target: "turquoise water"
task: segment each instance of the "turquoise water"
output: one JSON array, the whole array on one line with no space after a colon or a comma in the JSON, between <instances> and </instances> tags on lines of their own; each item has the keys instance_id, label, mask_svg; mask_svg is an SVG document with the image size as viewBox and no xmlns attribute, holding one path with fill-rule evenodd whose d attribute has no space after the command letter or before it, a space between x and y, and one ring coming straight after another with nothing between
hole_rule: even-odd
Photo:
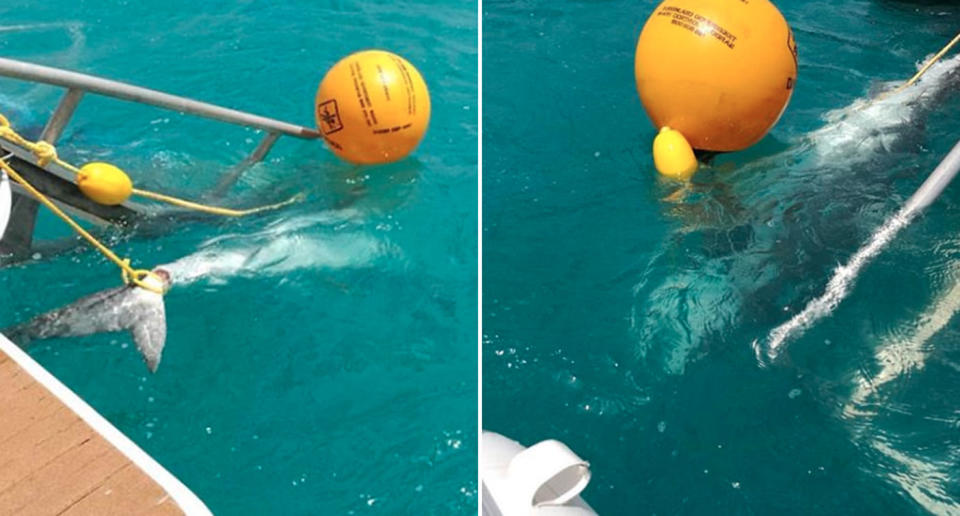
<instances>
[{"instance_id":1,"label":"turquoise water","mask_svg":"<svg viewBox=\"0 0 960 516\"><path fill-rule=\"evenodd\" d=\"M476 436L477 18L475 2L171 2L16 2L0 7L0 55L97 74L312 126L313 95L327 67L351 51L374 47L391 49L417 65L432 94L433 114L429 133L413 157L390 167L359 169L340 162L318 142L282 139L266 162L252 169L226 199L227 205L248 206L279 200L303 190L307 201L275 213L238 220L211 220L170 227L161 222L132 230L106 233L115 250L145 266L174 262L184 278L166 297L169 333L160 371L150 376L126 335L109 335L38 343L30 353L187 484L218 514L467 514L476 512ZM143 186L196 199L215 184L221 172L244 157L262 136L257 132L92 96L85 98L59 146L62 156L77 162L100 158L120 164ZM88 249L84 248L3 269L4 301L0 302L0 327L119 283L117 269ZM61 90L0 80L0 106L20 128L36 132L56 104ZM45 240L69 234L46 214L38 231ZM234 258L256 256L241 266Z\"/></svg>"},{"instance_id":2,"label":"turquoise water","mask_svg":"<svg viewBox=\"0 0 960 516\"><path fill-rule=\"evenodd\" d=\"M642 109L634 87L633 58L637 36L655 1L567 2L484 2L484 15L483 426L527 443L558 437L590 462L595 476L583 496L602 514L960 514L960 318L960 239L960 188L956 185L866 266L844 302L797 338L786 342L777 360L768 360L769 333L822 293L834 268L847 260L906 199L960 137L958 57L930 72L922 87L861 112L851 108L891 82L912 76L918 62L947 43L960 27L960 10L954 3L878 1L777 1L794 30L799 48L799 80L791 104L771 135L751 150L721 157L686 190L656 179L649 150L654 132Z\"/></svg>"}]
</instances>

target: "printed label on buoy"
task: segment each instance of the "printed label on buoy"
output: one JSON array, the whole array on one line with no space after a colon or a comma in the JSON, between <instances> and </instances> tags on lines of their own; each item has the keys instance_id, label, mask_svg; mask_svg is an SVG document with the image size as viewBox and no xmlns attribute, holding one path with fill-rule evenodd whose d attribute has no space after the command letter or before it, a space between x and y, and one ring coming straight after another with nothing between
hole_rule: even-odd
<instances>
[{"instance_id":1,"label":"printed label on buoy","mask_svg":"<svg viewBox=\"0 0 960 516\"><path fill-rule=\"evenodd\" d=\"M735 48L737 37L713 21L703 16L688 9L684 9L674 6L662 6L660 10L657 12L657 16L672 16L671 24L683 28L700 36L710 34L720 42L732 50Z\"/></svg>"},{"instance_id":2,"label":"printed label on buoy","mask_svg":"<svg viewBox=\"0 0 960 516\"><path fill-rule=\"evenodd\" d=\"M412 123L382 128L374 128L380 124L376 112L375 106L367 87L368 82L365 77L364 72L359 62L353 62L350 67L356 98L363 112L364 119L367 126L373 129L373 134L379 135L393 133L412 128ZM399 71L403 83L406 102L406 113L412 116L416 114L416 99L413 82L407 69L401 60L394 58L394 63ZM383 66L377 64L376 69L378 81L383 91L383 99L387 102L392 102L390 85L396 85L385 72ZM337 130L343 129L341 124Z\"/></svg>"},{"instance_id":3,"label":"printed label on buoy","mask_svg":"<svg viewBox=\"0 0 960 516\"><path fill-rule=\"evenodd\" d=\"M413 79L412 79L408 68L401 59L394 56L392 56L393 61L401 73L405 89L407 100L407 115L415 115L417 111L416 97Z\"/></svg>"},{"instance_id":4,"label":"printed label on buoy","mask_svg":"<svg viewBox=\"0 0 960 516\"><path fill-rule=\"evenodd\" d=\"M325 135L333 134L343 129L342 121L340 117L336 99L331 99L320 103L317 107L317 119L319 122L321 132Z\"/></svg>"}]
</instances>

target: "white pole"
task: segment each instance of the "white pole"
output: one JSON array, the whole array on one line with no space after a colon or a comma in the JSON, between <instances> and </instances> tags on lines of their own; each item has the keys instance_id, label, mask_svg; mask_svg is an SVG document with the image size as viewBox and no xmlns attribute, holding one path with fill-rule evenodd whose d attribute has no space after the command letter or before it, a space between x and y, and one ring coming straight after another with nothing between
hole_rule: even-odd
<instances>
[{"instance_id":1,"label":"white pole","mask_svg":"<svg viewBox=\"0 0 960 516\"><path fill-rule=\"evenodd\" d=\"M802 311L798 313L788 321L773 329L767 338L767 355L771 360L776 359L785 343L790 339L800 334L820 319L830 314L848 294L860 270L890 242L901 229L909 225L913 218L934 201L952 181L960 170L960 140L924 182L908 200L905 205L886 221L856 253L843 265L837 267L824 292L821 296L809 302Z\"/></svg>"}]
</instances>

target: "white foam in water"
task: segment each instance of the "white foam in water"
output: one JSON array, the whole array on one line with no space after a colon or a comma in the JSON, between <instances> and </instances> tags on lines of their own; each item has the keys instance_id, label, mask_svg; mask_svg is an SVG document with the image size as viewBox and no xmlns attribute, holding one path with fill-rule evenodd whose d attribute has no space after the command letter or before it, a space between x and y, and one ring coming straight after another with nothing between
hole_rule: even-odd
<instances>
[{"instance_id":1,"label":"white foam in water","mask_svg":"<svg viewBox=\"0 0 960 516\"><path fill-rule=\"evenodd\" d=\"M925 509L933 514L960 514L960 507L947 492L947 486L952 485L949 471L944 469L951 462L932 459L922 458L896 448L885 435L873 427L872 419L877 413L862 409L866 401L884 385L924 368L931 351L927 344L931 338L942 330L960 309L960 266L955 266L950 276L954 284L942 293L924 312L918 319L904 324L900 330L892 331L875 351L875 361L881 365L880 371L870 377L858 375L855 390L843 409L844 416L851 420L861 419L868 423L864 426L854 425L856 440L864 440L873 448L902 469L882 468L886 476ZM955 422L951 419L942 421L952 426Z\"/></svg>"},{"instance_id":2,"label":"white foam in water","mask_svg":"<svg viewBox=\"0 0 960 516\"><path fill-rule=\"evenodd\" d=\"M898 232L909 223L911 215L904 210L900 210L883 225L872 237L869 242L858 251L846 265L837 266L834 275L828 283L824 294L810 302L803 310L788 321L771 331L768 341L768 355L770 359L776 359L784 343L791 337L803 331L820 319L831 313L847 294L860 270L889 243Z\"/></svg>"},{"instance_id":3,"label":"white foam in water","mask_svg":"<svg viewBox=\"0 0 960 516\"><path fill-rule=\"evenodd\" d=\"M960 281L956 280L960 267L954 267L954 273L950 275L954 282L918 319L904 325L904 330L892 332L875 351L875 359L881 366L880 371L871 377L858 376L855 390L842 411L848 419L862 418L869 423L876 412L862 409L866 401L884 385L924 368L931 353L926 342L944 328L960 309ZM907 471L901 472L889 468L887 475L919 504L933 514L953 514L960 512L960 506L948 495L946 486L952 485L949 472L942 469L948 462L918 458L896 448L882 435L877 435L871 424L858 433L870 431L875 435L865 437L870 446ZM951 425L955 424L952 419L944 422Z\"/></svg>"},{"instance_id":4,"label":"white foam in water","mask_svg":"<svg viewBox=\"0 0 960 516\"><path fill-rule=\"evenodd\" d=\"M10 25L0 26L0 33L13 32L24 32L40 30L54 29L67 28L69 31L80 24L67 22L65 23L46 23L24 24Z\"/></svg>"}]
</instances>

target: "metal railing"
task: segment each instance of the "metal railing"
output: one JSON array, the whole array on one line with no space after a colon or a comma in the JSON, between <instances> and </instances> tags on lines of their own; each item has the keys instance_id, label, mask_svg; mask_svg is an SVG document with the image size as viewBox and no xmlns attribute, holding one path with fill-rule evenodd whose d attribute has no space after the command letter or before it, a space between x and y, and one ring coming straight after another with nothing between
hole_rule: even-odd
<instances>
[{"instance_id":1,"label":"metal railing","mask_svg":"<svg viewBox=\"0 0 960 516\"><path fill-rule=\"evenodd\" d=\"M319 139L322 135L315 129L154 90L94 76L0 57L0 76L15 79L58 86L68 89L42 131L41 139L55 145L85 94L91 93L152 106L236 125L263 130L266 134L256 147L247 157L223 175L214 192L214 196L221 195L235 183L246 169L264 159L281 135L285 135L303 139ZM20 218L23 226L32 228L36 212L36 203L31 199L20 199L31 206L25 207ZM73 179L55 167L44 167L49 173L69 180ZM4 243L11 245L9 234L0 239L0 248ZM25 242L18 242L18 247L31 245L28 235Z\"/></svg>"},{"instance_id":2,"label":"metal railing","mask_svg":"<svg viewBox=\"0 0 960 516\"><path fill-rule=\"evenodd\" d=\"M320 134L314 129L186 98L120 82L84 74L0 57L0 76L59 86L72 90L75 97L74 105L78 102L84 91L134 102L151 105L171 110L239 125L257 128L269 132L309 139L319 138Z\"/></svg>"}]
</instances>

